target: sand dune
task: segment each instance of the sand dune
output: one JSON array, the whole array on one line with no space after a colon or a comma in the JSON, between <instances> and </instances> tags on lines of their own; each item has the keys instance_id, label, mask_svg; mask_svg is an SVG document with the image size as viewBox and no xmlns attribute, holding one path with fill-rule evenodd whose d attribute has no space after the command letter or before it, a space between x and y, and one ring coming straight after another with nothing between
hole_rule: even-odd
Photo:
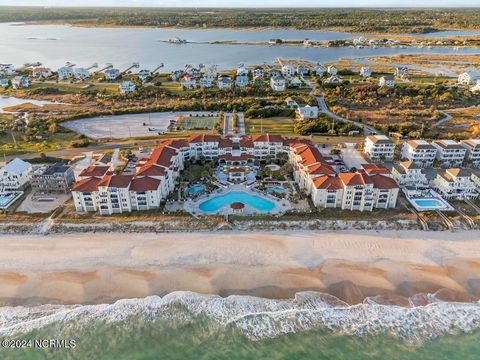
<instances>
[{"instance_id":1,"label":"sand dune","mask_svg":"<svg viewBox=\"0 0 480 360\"><path fill-rule=\"evenodd\" d=\"M0 237L0 303L11 305L41 303L96 303L129 297L142 297L153 294L161 295L178 290L189 290L202 293L231 294L248 294L276 298L290 297L299 290L315 290L330 293L349 303L358 303L369 297L386 302L406 305L410 296L425 292L438 292L442 298L462 301L480 297L480 232L422 232L418 231L390 232L308 232L247 233L243 232L139 234L75 234L42 236L26 235L4 235ZM413 301L420 303L425 300L420 294Z\"/></svg>"}]
</instances>

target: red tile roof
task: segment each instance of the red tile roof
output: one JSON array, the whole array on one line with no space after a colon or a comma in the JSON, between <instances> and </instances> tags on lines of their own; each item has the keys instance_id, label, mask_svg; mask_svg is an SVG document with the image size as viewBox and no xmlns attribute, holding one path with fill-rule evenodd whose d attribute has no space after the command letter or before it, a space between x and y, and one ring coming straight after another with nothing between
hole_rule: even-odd
<instances>
[{"instance_id":1,"label":"red tile roof","mask_svg":"<svg viewBox=\"0 0 480 360\"><path fill-rule=\"evenodd\" d=\"M91 177L93 176L98 177L102 177L109 171L110 167L108 166L90 166L80 172L79 176L82 177Z\"/></svg>"},{"instance_id":2,"label":"red tile roof","mask_svg":"<svg viewBox=\"0 0 480 360\"><path fill-rule=\"evenodd\" d=\"M143 166L138 170L137 175L142 176L164 176L166 171L164 167L157 165L153 163L147 163L147 164Z\"/></svg>"},{"instance_id":3,"label":"red tile roof","mask_svg":"<svg viewBox=\"0 0 480 360\"><path fill-rule=\"evenodd\" d=\"M78 181L73 185L72 190L72 191L85 192L92 192L98 190L98 185L101 181L101 179L97 177L89 177Z\"/></svg>"},{"instance_id":4,"label":"red tile roof","mask_svg":"<svg viewBox=\"0 0 480 360\"><path fill-rule=\"evenodd\" d=\"M321 162L323 163L316 163L307 167L307 172L312 175L335 175L336 173L334 169L329 165L325 163Z\"/></svg>"},{"instance_id":5,"label":"red tile roof","mask_svg":"<svg viewBox=\"0 0 480 360\"><path fill-rule=\"evenodd\" d=\"M114 175L110 177L110 180L108 184L108 187L113 188L111 187L118 188L127 188L134 177L134 175Z\"/></svg>"},{"instance_id":6,"label":"red tile roof","mask_svg":"<svg viewBox=\"0 0 480 360\"><path fill-rule=\"evenodd\" d=\"M310 139L294 138L287 138L283 140L283 145L292 147L292 145L302 145L300 144L308 145L306 144L310 145L312 144Z\"/></svg>"},{"instance_id":7,"label":"red tile roof","mask_svg":"<svg viewBox=\"0 0 480 360\"><path fill-rule=\"evenodd\" d=\"M390 170L384 166L380 164L363 164L361 165L365 172L370 175L379 174L391 174Z\"/></svg>"},{"instance_id":8,"label":"red tile roof","mask_svg":"<svg viewBox=\"0 0 480 360\"><path fill-rule=\"evenodd\" d=\"M253 148L254 146L252 139L248 137L242 137L239 142L239 146L241 147L248 148Z\"/></svg>"},{"instance_id":9,"label":"red tile roof","mask_svg":"<svg viewBox=\"0 0 480 360\"><path fill-rule=\"evenodd\" d=\"M189 143L194 143L213 142L219 142L221 138L221 137L217 135L209 135L204 134L200 135L194 135L192 136L188 139Z\"/></svg>"},{"instance_id":10,"label":"red tile roof","mask_svg":"<svg viewBox=\"0 0 480 360\"><path fill-rule=\"evenodd\" d=\"M172 157L176 155L177 151L176 150L164 145L161 145L155 149L152 153L152 154L148 163L154 163L161 166L168 167L171 165L172 161Z\"/></svg>"},{"instance_id":11,"label":"red tile roof","mask_svg":"<svg viewBox=\"0 0 480 360\"><path fill-rule=\"evenodd\" d=\"M164 145L178 149L182 148L189 147L189 143L187 139L168 139L161 142L161 145Z\"/></svg>"},{"instance_id":12,"label":"red tile roof","mask_svg":"<svg viewBox=\"0 0 480 360\"><path fill-rule=\"evenodd\" d=\"M316 188L319 189L334 190L343 189L343 184L339 177L333 176L329 176L325 175L317 178L313 181Z\"/></svg>"},{"instance_id":13,"label":"red tile roof","mask_svg":"<svg viewBox=\"0 0 480 360\"><path fill-rule=\"evenodd\" d=\"M231 139L227 138L220 138L219 143L219 148L232 148L233 146L233 141Z\"/></svg>"},{"instance_id":14,"label":"red tile roof","mask_svg":"<svg viewBox=\"0 0 480 360\"><path fill-rule=\"evenodd\" d=\"M146 176L144 177L137 177L132 180L130 184L129 190L137 192L142 191L152 191L157 190L160 186L161 181L158 179L153 178Z\"/></svg>"},{"instance_id":15,"label":"red tile roof","mask_svg":"<svg viewBox=\"0 0 480 360\"><path fill-rule=\"evenodd\" d=\"M252 141L255 142L274 142L283 143L284 140L282 136L278 135L263 134L261 135L252 135Z\"/></svg>"},{"instance_id":16,"label":"red tile roof","mask_svg":"<svg viewBox=\"0 0 480 360\"><path fill-rule=\"evenodd\" d=\"M392 189L399 188L399 187L395 181L391 178L383 175L378 174L370 177L373 182L375 188L382 189Z\"/></svg>"},{"instance_id":17,"label":"red tile roof","mask_svg":"<svg viewBox=\"0 0 480 360\"><path fill-rule=\"evenodd\" d=\"M369 176L364 173L358 172L354 172L356 173L340 173L339 176L345 186L350 186L361 185L369 184L373 183Z\"/></svg>"}]
</instances>

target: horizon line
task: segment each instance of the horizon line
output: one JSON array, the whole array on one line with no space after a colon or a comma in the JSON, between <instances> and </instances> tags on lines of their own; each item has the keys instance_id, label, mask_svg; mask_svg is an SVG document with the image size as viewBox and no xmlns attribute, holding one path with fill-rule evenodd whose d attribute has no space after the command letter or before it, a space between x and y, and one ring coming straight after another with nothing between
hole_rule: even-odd
<instances>
[{"instance_id":1,"label":"horizon line","mask_svg":"<svg viewBox=\"0 0 480 360\"><path fill-rule=\"evenodd\" d=\"M476 7L472 6L442 6L438 7L420 6L410 6L404 7L398 6L394 7L390 6L371 6L373 7L365 6L325 6L321 7L317 6L280 6L276 7L266 6L265 7L259 6L242 7L220 6L162 6L140 5L97 5L93 6L71 5L26 5L21 4L17 5L8 5L0 4L0 7L17 8L31 7L32 8L81 8L85 9L106 8L140 8L163 9L193 9L191 10L199 9L236 9L240 10L259 9L269 9L273 10L280 9L337 9L341 10L350 9L359 9L374 10L379 9L384 10L388 9L393 10L430 10L453 9L459 9L466 10L464 9L480 10L480 5Z\"/></svg>"}]
</instances>

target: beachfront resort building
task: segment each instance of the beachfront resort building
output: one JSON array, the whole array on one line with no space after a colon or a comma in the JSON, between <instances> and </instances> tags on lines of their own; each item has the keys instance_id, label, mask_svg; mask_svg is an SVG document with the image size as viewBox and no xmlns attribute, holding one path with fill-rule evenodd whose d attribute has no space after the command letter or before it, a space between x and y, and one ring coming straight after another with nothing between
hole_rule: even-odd
<instances>
[{"instance_id":1,"label":"beachfront resort building","mask_svg":"<svg viewBox=\"0 0 480 360\"><path fill-rule=\"evenodd\" d=\"M297 139L285 139L281 136L267 134L237 137L223 137L216 135L193 135L188 139L176 139L164 140L152 153L148 158L138 163L135 174L123 175L114 175L109 167L89 167L80 174L72 190L75 206L78 212L97 211L101 214L110 214L157 208L163 200L174 190L177 179L183 169L186 161L204 159L208 161L218 159L219 163L229 167L227 178L234 182L246 180L248 169L241 168L253 164L254 160L267 160L278 158L282 154L286 155L294 170L294 178L300 188L310 195L316 206L323 207L333 207L352 210L369 211L375 208L388 208L395 207L398 194L398 187L390 176L388 169L382 166L366 166L363 170L353 173L338 173L334 162L331 158L323 156L317 147L313 146L309 140Z\"/></svg>"},{"instance_id":2,"label":"beachfront resort building","mask_svg":"<svg viewBox=\"0 0 480 360\"><path fill-rule=\"evenodd\" d=\"M133 82L129 81L124 81L119 85L119 89L120 93L125 94L129 94L134 93L136 89L136 85Z\"/></svg>"},{"instance_id":3,"label":"beachfront resort building","mask_svg":"<svg viewBox=\"0 0 480 360\"><path fill-rule=\"evenodd\" d=\"M28 185L31 180L32 176L32 165L29 163L18 158L11 161L0 170L0 192L12 191L16 191L25 189Z\"/></svg>"},{"instance_id":4,"label":"beachfront resort building","mask_svg":"<svg viewBox=\"0 0 480 360\"><path fill-rule=\"evenodd\" d=\"M338 208L349 210L370 211L376 208L392 208L396 206L399 188L391 177L381 174L374 173L370 174L363 170L352 173L336 173L331 159L325 158L315 146L307 143L298 143L290 145L289 160L294 170L294 178L300 188L310 195L315 206L323 208Z\"/></svg>"},{"instance_id":5,"label":"beachfront resort building","mask_svg":"<svg viewBox=\"0 0 480 360\"><path fill-rule=\"evenodd\" d=\"M282 76L279 76L275 77L271 77L270 81L270 85L273 91L285 91L286 89L286 81L284 77Z\"/></svg>"},{"instance_id":6,"label":"beachfront resort building","mask_svg":"<svg viewBox=\"0 0 480 360\"><path fill-rule=\"evenodd\" d=\"M366 137L364 144L364 151L365 155L369 157L373 161L392 161L394 157L395 145L387 136L383 135L373 135Z\"/></svg>"},{"instance_id":7,"label":"beachfront resort building","mask_svg":"<svg viewBox=\"0 0 480 360\"><path fill-rule=\"evenodd\" d=\"M382 76L379 80L379 81L378 85L381 87L386 87L392 89L395 87L395 80L393 76Z\"/></svg>"},{"instance_id":8,"label":"beachfront resort building","mask_svg":"<svg viewBox=\"0 0 480 360\"><path fill-rule=\"evenodd\" d=\"M432 182L432 186L443 198L460 200L467 199L475 199L479 196L475 184L471 178L471 174L468 170L459 168L450 168L448 169L439 169L435 178Z\"/></svg>"},{"instance_id":9,"label":"beachfront resort building","mask_svg":"<svg viewBox=\"0 0 480 360\"><path fill-rule=\"evenodd\" d=\"M471 166L474 167L480 167L480 139L470 139L466 140L462 140L460 141L460 145L466 149L466 163Z\"/></svg>"},{"instance_id":10,"label":"beachfront resort building","mask_svg":"<svg viewBox=\"0 0 480 360\"><path fill-rule=\"evenodd\" d=\"M451 140L438 140L431 143L437 148L436 159L440 166L447 168L457 167L461 167L464 161L467 149L460 145L457 141Z\"/></svg>"},{"instance_id":11,"label":"beachfront resort building","mask_svg":"<svg viewBox=\"0 0 480 360\"><path fill-rule=\"evenodd\" d=\"M74 175L73 167L60 163L56 163L49 165L43 165L33 171L31 184L34 191L38 192L53 193L53 192L64 193L68 192L68 191L75 180Z\"/></svg>"},{"instance_id":12,"label":"beachfront resort building","mask_svg":"<svg viewBox=\"0 0 480 360\"><path fill-rule=\"evenodd\" d=\"M432 167L436 158L437 148L431 144L424 140L411 140L404 143L401 150L401 159L410 161L423 168Z\"/></svg>"}]
</instances>

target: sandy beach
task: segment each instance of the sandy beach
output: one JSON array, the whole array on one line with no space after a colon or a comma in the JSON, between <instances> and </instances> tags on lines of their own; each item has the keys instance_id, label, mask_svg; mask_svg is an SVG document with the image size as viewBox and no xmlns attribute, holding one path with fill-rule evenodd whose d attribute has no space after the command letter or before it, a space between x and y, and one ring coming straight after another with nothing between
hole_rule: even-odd
<instances>
[{"instance_id":1,"label":"sandy beach","mask_svg":"<svg viewBox=\"0 0 480 360\"><path fill-rule=\"evenodd\" d=\"M439 291L441 299L468 301L480 297L480 231L448 232L395 231L309 232L247 232L135 234L115 233L105 234L27 235L1 235L0 240L0 304L5 305L52 303L91 303L110 302L120 298L143 297L153 294L163 295L176 290L184 290L221 295L246 294L274 298L292 297L296 291L315 290L332 294L349 303L357 303L374 296L387 302L408 305L407 298L420 293ZM421 302L422 296L416 296L416 301Z\"/></svg>"}]
</instances>

